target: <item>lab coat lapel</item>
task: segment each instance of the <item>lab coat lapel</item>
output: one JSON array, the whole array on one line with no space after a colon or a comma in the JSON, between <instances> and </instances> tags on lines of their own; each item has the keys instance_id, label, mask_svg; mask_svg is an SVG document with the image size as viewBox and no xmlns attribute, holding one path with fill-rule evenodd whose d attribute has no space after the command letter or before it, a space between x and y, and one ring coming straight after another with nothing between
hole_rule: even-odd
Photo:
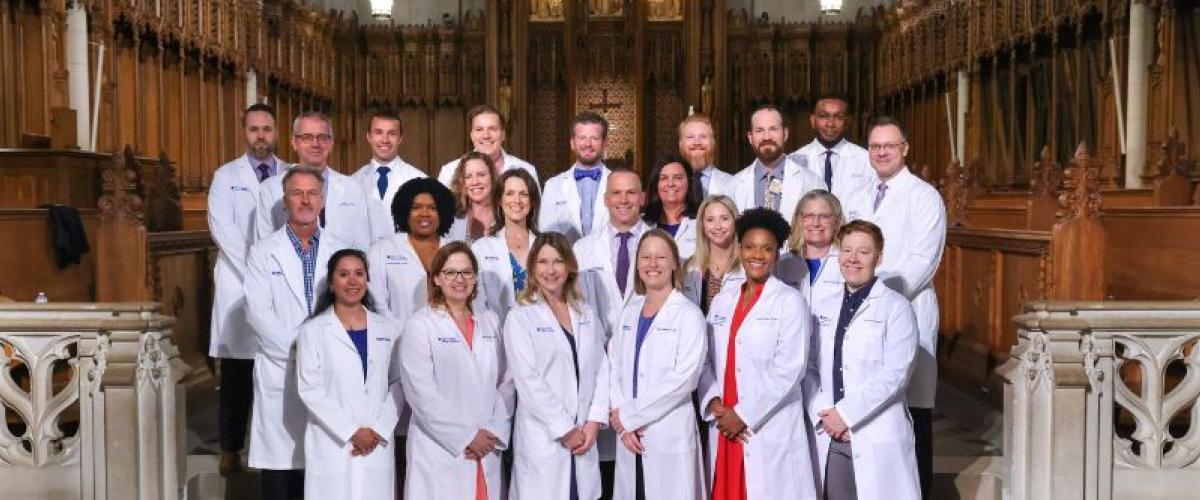
<instances>
[{"instance_id":1,"label":"lab coat lapel","mask_svg":"<svg viewBox=\"0 0 1200 500\"><path fill-rule=\"evenodd\" d=\"M322 313L318 320L322 322L325 333L336 338L338 342L347 348L357 356L357 349L343 325L336 315L332 306ZM368 335L371 329L369 316L368 318Z\"/></svg>"},{"instance_id":2,"label":"lab coat lapel","mask_svg":"<svg viewBox=\"0 0 1200 500\"><path fill-rule=\"evenodd\" d=\"M784 208L794 208L798 202L800 197L805 194L803 185L804 176L803 167L796 163L791 158L785 157L784 174L784 182L783 195L781 199L780 212L789 223L791 222L794 210L784 213Z\"/></svg>"},{"instance_id":3,"label":"lab coat lapel","mask_svg":"<svg viewBox=\"0 0 1200 500\"><path fill-rule=\"evenodd\" d=\"M275 251L274 256L283 271L289 287L301 308L306 308L306 301L304 288L303 265L289 238L284 234ZM314 303L317 296L314 289Z\"/></svg>"},{"instance_id":4,"label":"lab coat lapel","mask_svg":"<svg viewBox=\"0 0 1200 500\"><path fill-rule=\"evenodd\" d=\"M577 185L573 175L574 166L571 166L565 174L565 182L560 183L561 195L566 202L565 206L570 213L568 214L574 228L580 233L580 237L585 236L582 232L582 224L580 210L572 207L579 207L581 204L581 199L579 195Z\"/></svg>"},{"instance_id":5,"label":"lab coat lapel","mask_svg":"<svg viewBox=\"0 0 1200 500\"><path fill-rule=\"evenodd\" d=\"M250 160L249 155L243 155L240 159L240 164L244 167L236 169L238 182L247 186L257 186L259 183L257 168Z\"/></svg>"},{"instance_id":6,"label":"lab coat lapel","mask_svg":"<svg viewBox=\"0 0 1200 500\"><path fill-rule=\"evenodd\" d=\"M883 294L883 290L886 286L878 276L867 297L852 317L848 326L853 326L864 317L868 317L868 312L873 310L873 306ZM849 327L846 331L850 331Z\"/></svg>"}]
</instances>

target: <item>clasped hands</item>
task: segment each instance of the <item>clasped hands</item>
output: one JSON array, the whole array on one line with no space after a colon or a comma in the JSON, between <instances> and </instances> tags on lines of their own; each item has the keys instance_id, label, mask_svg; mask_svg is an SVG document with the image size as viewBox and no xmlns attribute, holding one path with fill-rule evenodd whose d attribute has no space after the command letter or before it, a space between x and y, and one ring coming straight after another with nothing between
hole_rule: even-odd
<instances>
[{"instance_id":1,"label":"clasped hands","mask_svg":"<svg viewBox=\"0 0 1200 500\"><path fill-rule=\"evenodd\" d=\"M574 455L578 456L584 454L595 444L600 424L599 422L594 422L590 421L580 426L574 427L564 435L558 439L561 445L568 450Z\"/></svg>"},{"instance_id":2,"label":"clasped hands","mask_svg":"<svg viewBox=\"0 0 1200 500\"><path fill-rule=\"evenodd\" d=\"M612 409L610 412L610 424L613 429L620 437L622 443L630 452L640 455L644 453L645 449L640 439L644 436L644 429L631 430L626 428L620 418L620 413L619 409Z\"/></svg>"},{"instance_id":3,"label":"clasped hands","mask_svg":"<svg viewBox=\"0 0 1200 500\"><path fill-rule=\"evenodd\" d=\"M848 442L851 437L850 429L840 415L835 407L833 407L820 411L818 414L823 431L833 439L840 442Z\"/></svg>"},{"instance_id":4,"label":"clasped hands","mask_svg":"<svg viewBox=\"0 0 1200 500\"><path fill-rule=\"evenodd\" d=\"M465 452L465 456L471 460L481 460L482 458L495 451L498 445L499 441L497 437L489 431L485 429L479 429L473 439L467 446Z\"/></svg>"},{"instance_id":5,"label":"clasped hands","mask_svg":"<svg viewBox=\"0 0 1200 500\"><path fill-rule=\"evenodd\" d=\"M730 440L738 440L746 443L752 434L745 422L743 421L733 408L725 406L720 398L713 398L708 405L708 411L713 415L715 424L721 435Z\"/></svg>"},{"instance_id":6,"label":"clasped hands","mask_svg":"<svg viewBox=\"0 0 1200 500\"><path fill-rule=\"evenodd\" d=\"M383 438L373 430L367 427L361 427L353 434L350 439L352 445L351 456L365 456L373 452L376 447L383 441Z\"/></svg>"}]
</instances>

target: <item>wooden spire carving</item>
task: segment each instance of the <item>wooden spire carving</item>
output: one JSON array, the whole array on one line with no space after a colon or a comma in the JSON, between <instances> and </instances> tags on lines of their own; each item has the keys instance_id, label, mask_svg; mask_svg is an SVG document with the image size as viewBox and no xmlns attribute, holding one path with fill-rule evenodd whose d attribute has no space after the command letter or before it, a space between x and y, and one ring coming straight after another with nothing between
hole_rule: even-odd
<instances>
[{"instance_id":1,"label":"wooden spire carving","mask_svg":"<svg viewBox=\"0 0 1200 500\"><path fill-rule=\"evenodd\" d=\"M1173 126L1169 132L1167 141L1163 143L1161 156L1154 169L1153 194L1155 206L1172 206L1189 205L1192 200L1192 193L1187 146L1180 140L1178 130Z\"/></svg>"},{"instance_id":2,"label":"wooden spire carving","mask_svg":"<svg viewBox=\"0 0 1200 500\"><path fill-rule=\"evenodd\" d=\"M101 172L101 183L102 195L97 202L101 217L96 237L97 244L96 265L96 302L135 301L145 301L151 298L149 283L144 279L130 279L137 276L145 277L148 260L146 247L147 235L140 177L132 148L127 145L122 153L114 153L111 165Z\"/></svg>"},{"instance_id":3,"label":"wooden spire carving","mask_svg":"<svg viewBox=\"0 0 1200 500\"><path fill-rule=\"evenodd\" d=\"M1050 296L1050 300L1105 300L1104 267L1105 243L1105 231L1099 220L1101 203L1098 168L1086 145L1081 142L1069 167L1063 173L1062 187L1058 197L1059 210L1051 234L1052 273L1054 284Z\"/></svg>"},{"instance_id":4,"label":"wooden spire carving","mask_svg":"<svg viewBox=\"0 0 1200 500\"><path fill-rule=\"evenodd\" d=\"M1094 219L1098 217L1101 204L1101 199L1099 191L1098 169L1085 142L1081 142L1078 147L1069 167L1064 170L1058 198L1059 210L1057 214L1057 225L1074 220L1087 219Z\"/></svg>"},{"instance_id":5,"label":"wooden spire carving","mask_svg":"<svg viewBox=\"0 0 1200 500\"><path fill-rule=\"evenodd\" d=\"M1054 160L1050 147L1045 145L1042 150L1038 161L1034 163L1031 179L1031 201L1027 216L1027 228L1031 230L1050 230L1053 226L1058 208L1058 191L1062 182L1063 174L1062 170Z\"/></svg>"},{"instance_id":6,"label":"wooden spire carving","mask_svg":"<svg viewBox=\"0 0 1200 500\"><path fill-rule=\"evenodd\" d=\"M127 145L122 153L116 153L112 155L113 160L110 165L101 172L101 195L97 203L101 216L102 221L118 220L139 225L144 224L144 204L140 195L141 189L140 177L131 146Z\"/></svg>"},{"instance_id":7,"label":"wooden spire carving","mask_svg":"<svg viewBox=\"0 0 1200 500\"><path fill-rule=\"evenodd\" d=\"M971 198L971 189L969 175L967 171L961 167L957 161L952 160L945 170L940 183L940 188L947 210L947 223L952 226L967 227L966 210Z\"/></svg>"}]
</instances>

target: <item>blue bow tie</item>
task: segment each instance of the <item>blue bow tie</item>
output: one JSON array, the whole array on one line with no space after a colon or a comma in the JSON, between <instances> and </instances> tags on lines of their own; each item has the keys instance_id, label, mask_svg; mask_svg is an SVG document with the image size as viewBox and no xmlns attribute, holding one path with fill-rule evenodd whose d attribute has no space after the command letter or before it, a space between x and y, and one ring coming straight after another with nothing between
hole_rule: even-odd
<instances>
[{"instance_id":1,"label":"blue bow tie","mask_svg":"<svg viewBox=\"0 0 1200 500\"><path fill-rule=\"evenodd\" d=\"M596 168L586 169L576 168L574 171L574 179L578 181L585 178L590 178L595 181L600 181L602 170L601 168Z\"/></svg>"}]
</instances>

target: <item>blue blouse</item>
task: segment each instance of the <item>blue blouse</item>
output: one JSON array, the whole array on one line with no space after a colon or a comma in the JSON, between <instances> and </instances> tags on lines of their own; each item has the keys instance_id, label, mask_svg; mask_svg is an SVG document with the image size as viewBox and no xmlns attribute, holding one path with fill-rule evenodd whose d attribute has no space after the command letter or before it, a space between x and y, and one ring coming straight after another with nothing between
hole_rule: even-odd
<instances>
[{"instance_id":1,"label":"blue blouse","mask_svg":"<svg viewBox=\"0 0 1200 500\"><path fill-rule=\"evenodd\" d=\"M633 364L633 376L632 387L633 397L636 398L638 394L638 368L641 349L649 328L657 314L647 317L639 316L637 331L634 363Z\"/></svg>"},{"instance_id":2,"label":"blue blouse","mask_svg":"<svg viewBox=\"0 0 1200 500\"><path fill-rule=\"evenodd\" d=\"M510 260L510 264L513 274L513 281L514 291L519 294L526 287L527 272L521 265L518 259L511 253L509 254Z\"/></svg>"},{"instance_id":3,"label":"blue blouse","mask_svg":"<svg viewBox=\"0 0 1200 500\"><path fill-rule=\"evenodd\" d=\"M348 335L355 346L360 358L364 379L365 380L367 373L367 351L368 347L367 340L367 330L366 328L358 330L347 330Z\"/></svg>"},{"instance_id":4,"label":"blue blouse","mask_svg":"<svg viewBox=\"0 0 1200 500\"><path fill-rule=\"evenodd\" d=\"M822 263L822 259L818 258L814 259L804 258L809 272L809 279L810 285L814 283Z\"/></svg>"}]
</instances>

